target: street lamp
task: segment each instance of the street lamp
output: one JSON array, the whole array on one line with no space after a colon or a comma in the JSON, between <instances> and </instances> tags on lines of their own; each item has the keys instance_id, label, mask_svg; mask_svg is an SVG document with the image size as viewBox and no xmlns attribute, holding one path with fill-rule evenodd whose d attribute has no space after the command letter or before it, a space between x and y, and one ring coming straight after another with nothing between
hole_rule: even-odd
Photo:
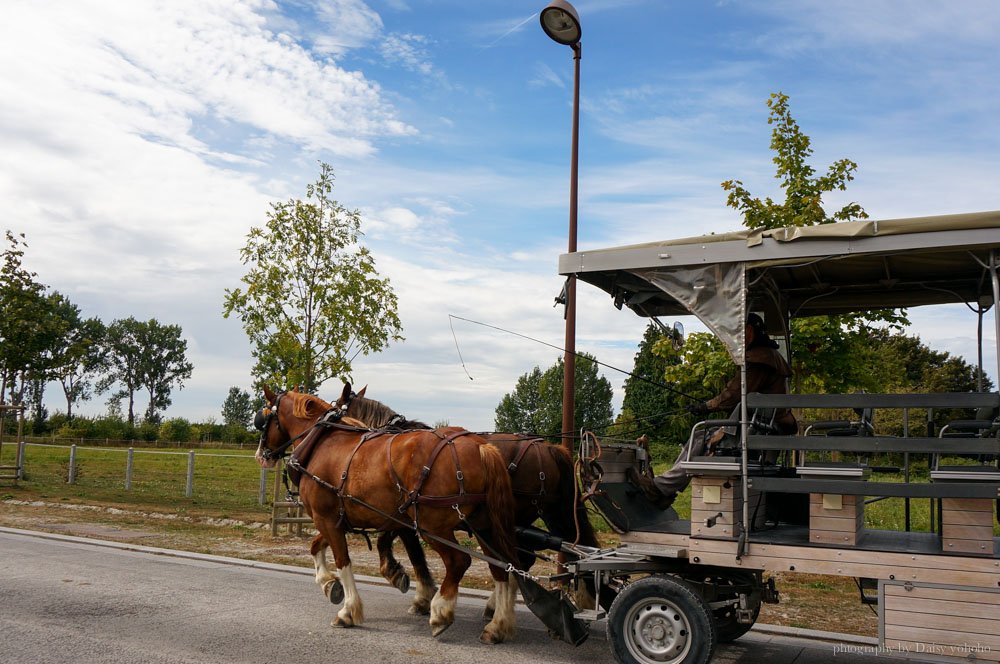
<instances>
[{"instance_id":1,"label":"street lamp","mask_svg":"<svg viewBox=\"0 0 1000 664\"><path fill-rule=\"evenodd\" d=\"M579 132L579 102L581 49L580 40L582 31L578 15L574 7L564 0L554 0L540 13L540 23L545 33L555 42L572 47L574 62L574 80L570 188L568 253L574 253L577 249L578 154ZM575 275L569 275L566 282L565 293L564 389L563 394L562 432L569 435L562 443L573 453L573 434L575 430L575 364L576 280Z\"/></svg>"}]
</instances>

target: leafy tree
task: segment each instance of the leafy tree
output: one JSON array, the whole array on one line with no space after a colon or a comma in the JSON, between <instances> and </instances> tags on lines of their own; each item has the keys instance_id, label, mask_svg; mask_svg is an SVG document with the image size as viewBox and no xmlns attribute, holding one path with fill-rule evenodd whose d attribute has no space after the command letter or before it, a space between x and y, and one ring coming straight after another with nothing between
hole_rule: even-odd
<instances>
[{"instance_id":1,"label":"leafy tree","mask_svg":"<svg viewBox=\"0 0 1000 664\"><path fill-rule=\"evenodd\" d=\"M140 339L144 349L142 359L139 384L145 389L149 397L149 403L145 415L146 421L155 422L159 420L159 412L169 407L172 402L170 395L174 386L182 389L184 380L190 378L193 372L193 365L186 359L187 341L183 339L181 327L177 325L162 325L152 318L142 329L143 334Z\"/></svg>"},{"instance_id":2,"label":"leafy tree","mask_svg":"<svg viewBox=\"0 0 1000 664\"><path fill-rule=\"evenodd\" d=\"M74 404L89 400L94 392L94 383L97 377L106 367L106 354L104 341L106 328L102 321L96 317L77 321L76 325L68 330L54 351L53 375L60 384L66 401L68 418L72 420Z\"/></svg>"},{"instance_id":3,"label":"leafy tree","mask_svg":"<svg viewBox=\"0 0 1000 664\"><path fill-rule=\"evenodd\" d=\"M0 267L0 402L5 402L8 394L12 402L22 403L32 369L40 365L45 345L44 338L47 331L49 303L45 296L45 286L35 280L36 274L23 267L24 249L26 245L23 234L17 235L8 230L6 236L8 247L4 250Z\"/></svg>"},{"instance_id":4,"label":"leafy tree","mask_svg":"<svg viewBox=\"0 0 1000 664\"><path fill-rule=\"evenodd\" d=\"M495 410L495 427L497 431L516 432L532 432L555 439L559 437L562 420L562 398L564 365L561 356L558 361L543 373L537 365L531 372L522 375L518 380L512 393L505 394ZM579 428L600 431L611 425L613 413L611 402L613 393L610 382L599 374L595 356L582 352L577 357L575 368L575 420Z\"/></svg>"},{"instance_id":5,"label":"leafy tree","mask_svg":"<svg viewBox=\"0 0 1000 664\"><path fill-rule=\"evenodd\" d=\"M823 207L822 195L836 190L843 191L854 176L858 164L848 159L838 160L829 167L825 176L818 176L806 159L812 155L811 141L791 115L788 96L779 92L771 95L767 103L770 112L767 124L773 126L770 147L776 153L772 160L777 168L775 178L780 181L786 198L781 203L752 196L739 180L726 180L721 186L728 192L727 205L741 212L746 227L752 229L771 229L792 226L807 226L868 218L867 214L859 204L852 202L830 215ZM794 378L797 391L838 392L872 388L879 382L877 372L872 371L873 362L871 346L866 340L882 324L898 332L908 321L903 310L880 310L861 313L796 319L792 322L792 350ZM713 381L720 378L716 373L719 367L730 366L728 355L720 345L701 344L701 356L693 349L685 350L678 376L687 379L702 372L700 366L707 367ZM669 357L672 351L666 345L659 345L657 352Z\"/></svg>"},{"instance_id":6,"label":"leafy tree","mask_svg":"<svg viewBox=\"0 0 1000 664\"><path fill-rule=\"evenodd\" d=\"M87 400L91 397L94 379L104 368L104 354L103 341L105 326L98 318L82 319L79 308L57 292L52 299L54 326L47 353L46 379L59 382L66 400L68 420L72 420L74 404Z\"/></svg>"},{"instance_id":7,"label":"leafy tree","mask_svg":"<svg viewBox=\"0 0 1000 664\"><path fill-rule=\"evenodd\" d=\"M810 138L802 132L790 113L788 95L773 92L767 102L770 112L768 124L773 126L770 148L777 153L772 160L777 166L775 178L781 180L781 187L785 192L785 203L777 204L769 197L763 200L752 196L740 180L727 180L721 185L729 193L727 205L742 212L745 225L751 229L768 229L792 226L807 226L868 218L867 213L856 203L849 203L832 215L828 215L822 206L822 194L837 190L846 190L847 183L853 180L858 164L848 159L840 159L830 166L825 176L816 177L815 170L805 161L813 152Z\"/></svg>"},{"instance_id":8,"label":"leafy tree","mask_svg":"<svg viewBox=\"0 0 1000 664\"><path fill-rule=\"evenodd\" d=\"M154 319L143 322L131 317L112 322L107 331L106 342L109 372L98 388L105 388L116 382L122 387L111 397L119 401L128 397L128 424L135 424L134 404L136 392L144 388L150 398L144 418L150 422L158 422L158 412L166 409L171 403L170 394L174 386L183 387L183 381L191 376L194 367L186 358L187 341L181 338L181 328L176 325L163 325Z\"/></svg>"},{"instance_id":9,"label":"leafy tree","mask_svg":"<svg viewBox=\"0 0 1000 664\"><path fill-rule=\"evenodd\" d=\"M323 162L317 182L306 186L307 198L271 204L265 228L251 228L241 254L242 263L251 267L241 280L245 287L225 291L224 316L238 315L251 342L256 363L253 374L261 381L289 386L299 385L314 393L325 380L350 374L353 357L382 350L392 341L401 339L396 297L388 279L379 277L370 251L359 243L361 219L359 211L351 211L330 197L334 179L332 168Z\"/></svg>"},{"instance_id":10,"label":"leafy tree","mask_svg":"<svg viewBox=\"0 0 1000 664\"><path fill-rule=\"evenodd\" d=\"M234 386L229 388L228 395L222 406L222 417L224 425L228 428L245 431L251 426L256 410L253 399L249 392L238 387Z\"/></svg>"},{"instance_id":11,"label":"leafy tree","mask_svg":"<svg viewBox=\"0 0 1000 664\"><path fill-rule=\"evenodd\" d=\"M674 414L682 405L676 392L657 385L664 383L667 367L680 361L675 355L657 355L653 347L663 339L663 343L671 343L655 323L649 323L635 355L632 373L625 381L623 405L617 423L622 425L629 423L626 433L646 434L654 441L675 439L679 433L674 424Z\"/></svg>"},{"instance_id":12,"label":"leafy tree","mask_svg":"<svg viewBox=\"0 0 1000 664\"><path fill-rule=\"evenodd\" d=\"M109 415L121 414L121 401L128 397L127 421L129 425L135 425L135 416L134 412L135 394L141 387L141 365L143 349L140 340L142 323L133 317L113 321L108 327L105 340L108 363L108 372L101 380L97 389L102 392L116 382L120 388L113 393L109 401Z\"/></svg>"}]
</instances>

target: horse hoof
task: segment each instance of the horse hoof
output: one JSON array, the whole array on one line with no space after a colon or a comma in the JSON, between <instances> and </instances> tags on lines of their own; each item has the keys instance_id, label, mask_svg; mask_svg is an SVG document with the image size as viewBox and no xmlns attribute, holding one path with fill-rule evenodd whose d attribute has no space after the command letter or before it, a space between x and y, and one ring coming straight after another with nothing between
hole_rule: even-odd
<instances>
[{"instance_id":1,"label":"horse hoof","mask_svg":"<svg viewBox=\"0 0 1000 664\"><path fill-rule=\"evenodd\" d=\"M329 595L330 602L334 604L341 604L344 600L345 594L343 586L340 580L336 580L330 588Z\"/></svg>"},{"instance_id":2,"label":"horse hoof","mask_svg":"<svg viewBox=\"0 0 1000 664\"><path fill-rule=\"evenodd\" d=\"M425 601L421 602L415 602L409 607L408 612L412 615L420 615L424 616L430 614L430 609L429 602Z\"/></svg>"},{"instance_id":3,"label":"horse hoof","mask_svg":"<svg viewBox=\"0 0 1000 664\"><path fill-rule=\"evenodd\" d=\"M451 625L451 623L441 624L443 625L432 626L432 636L437 637L447 630Z\"/></svg>"},{"instance_id":4,"label":"horse hoof","mask_svg":"<svg viewBox=\"0 0 1000 664\"><path fill-rule=\"evenodd\" d=\"M408 592L410 588L410 577L404 573L397 576L393 584L400 592L404 594Z\"/></svg>"},{"instance_id":5,"label":"horse hoof","mask_svg":"<svg viewBox=\"0 0 1000 664\"><path fill-rule=\"evenodd\" d=\"M485 644L494 645L502 642L502 638L488 630L484 630L480 637L480 641Z\"/></svg>"},{"instance_id":6,"label":"horse hoof","mask_svg":"<svg viewBox=\"0 0 1000 664\"><path fill-rule=\"evenodd\" d=\"M350 628L354 627L354 624L351 622L345 621L338 616L332 621L331 625L335 627Z\"/></svg>"}]
</instances>

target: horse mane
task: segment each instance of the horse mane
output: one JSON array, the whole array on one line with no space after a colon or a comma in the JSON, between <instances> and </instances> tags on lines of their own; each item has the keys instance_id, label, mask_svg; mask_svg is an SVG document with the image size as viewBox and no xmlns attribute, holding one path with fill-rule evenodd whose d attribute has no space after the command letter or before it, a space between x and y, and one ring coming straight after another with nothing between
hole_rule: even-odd
<instances>
[{"instance_id":1,"label":"horse mane","mask_svg":"<svg viewBox=\"0 0 1000 664\"><path fill-rule=\"evenodd\" d=\"M388 406L376 400L365 397L356 397L351 400L348 410L351 416L368 423L371 427L376 429L385 427L392 423L393 428L404 429L430 429L431 427L420 421L406 419Z\"/></svg>"},{"instance_id":2,"label":"horse mane","mask_svg":"<svg viewBox=\"0 0 1000 664\"><path fill-rule=\"evenodd\" d=\"M288 396L293 396L293 409L292 413L294 417L305 419L327 412L333 408L331 404L318 397L313 395L295 392L288 392ZM315 408L310 414L311 406Z\"/></svg>"}]
</instances>

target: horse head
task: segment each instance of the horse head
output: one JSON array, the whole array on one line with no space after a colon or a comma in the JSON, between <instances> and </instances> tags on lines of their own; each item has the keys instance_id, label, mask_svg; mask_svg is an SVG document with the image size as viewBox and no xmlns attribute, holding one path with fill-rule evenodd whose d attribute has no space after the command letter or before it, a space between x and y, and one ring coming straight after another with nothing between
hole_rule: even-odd
<instances>
[{"instance_id":1,"label":"horse head","mask_svg":"<svg viewBox=\"0 0 1000 664\"><path fill-rule=\"evenodd\" d=\"M265 405L255 414L254 425L261 433L258 447L255 457L262 467L271 468L313 427L322 415L333 408L330 404L312 395L299 393L293 390L275 393L266 385L263 390Z\"/></svg>"}]
</instances>

